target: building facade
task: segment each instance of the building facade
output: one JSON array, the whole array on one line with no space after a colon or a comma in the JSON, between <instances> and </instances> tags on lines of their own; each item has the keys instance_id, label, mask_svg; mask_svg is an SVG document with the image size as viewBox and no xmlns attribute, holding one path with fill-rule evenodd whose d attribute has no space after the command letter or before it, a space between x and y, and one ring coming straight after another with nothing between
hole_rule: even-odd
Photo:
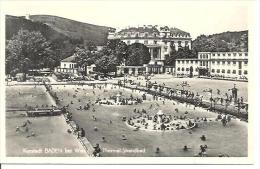
<instances>
[{"instance_id":1,"label":"building facade","mask_svg":"<svg viewBox=\"0 0 260 169\"><path fill-rule=\"evenodd\" d=\"M67 73L78 74L78 69L76 65L76 61L75 60L76 56L75 54L71 56L62 60L61 60L60 64L61 65L55 68L55 72L63 73Z\"/></svg>"},{"instance_id":2,"label":"building facade","mask_svg":"<svg viewBox=\"0 0 260 169\"><path fill-rule=\"evenodd\" d=\"M177 50L182 47L182 48L186 47L191 49L191 38L190 34L179 29L175 28L170 28L166 26L161 26L163 27L149 25L145 25L142 27L132 27L125 29L119 30L118 32L114 31L109 32L108 39L120 39L128 45L135 43L140 43L145 45L148 47L151 57L149 64L144 65L144 69L148 73L164 73L165 71L164 63L166 55L169 55L172 50ZM135 68L132 68L121 65L119 69L129 69L135 70ZM123 70L120 70L120 72L127 72ZM173 70L172 68L168 70ZM140 70L139 66L138 68Z\"/></svg>"},{"instance_id":3,"label":"building facade","mask_svg":"<svg viewBox=\"0 0 260 169\"><path fill-rule=\"evenodd\" d=\"M242 79L247 79L248 77L248 52L199 52L198 54L198 58L192 59L176 59L176 74L179 75L186 75L201 76L222 77L220 78Z\"/></svg>"}]
</instances>

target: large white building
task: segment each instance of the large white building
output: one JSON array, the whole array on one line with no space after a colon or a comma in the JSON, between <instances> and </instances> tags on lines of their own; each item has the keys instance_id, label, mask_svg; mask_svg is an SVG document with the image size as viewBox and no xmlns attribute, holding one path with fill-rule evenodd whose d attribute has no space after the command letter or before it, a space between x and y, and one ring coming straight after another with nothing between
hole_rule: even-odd
<instances>
[{"instance_id":1,"label":"large white building","mask_svg":"<svg viewBox=\"0 0 260 169\"><path fill-rule=\"evenodd\" d=\"M179 75L188 75L192 74L194 76L205 76L220 77L224 78L243 79L247 79L248 75L248 52L199 52L198 54L198 58L190 59L191 58L185 59L176 59L176 74Z\"/></svg>"},{"instance_id":2,"label":"large white building","mask_svg":"<svg viewBox=\"0 0 260 169\"><path fill-rule=\"evenodd\" d=\"M108 39L120 39L128 45L135 43L140 43L146 45L149 49L151 55L151 59L148 65L144 65L142 69L140 67L136 68L132 66L131 67L127 66L118 66L118 73L127 72L137 72L140 70L150 73L161 73L165 72L164 62L166 56L170 54L171 51L175 49L177 51L181 47L186 47L191 49L191 38L190 34L179 29L175 28L170 28L166 26L159 26L145 25L141 27L131 27L117 31L113 31L109 32ZM168 69L171 70L173 69Z\"/></svg>"}]
</instances>

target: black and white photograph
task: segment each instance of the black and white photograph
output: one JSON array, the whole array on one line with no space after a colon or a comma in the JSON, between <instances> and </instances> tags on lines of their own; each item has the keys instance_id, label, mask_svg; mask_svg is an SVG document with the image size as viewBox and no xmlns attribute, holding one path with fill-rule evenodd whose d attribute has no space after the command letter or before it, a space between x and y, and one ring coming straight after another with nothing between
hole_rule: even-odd
<instances>
[{"instance_id":1,"label":"black and white photograph","mask_svg":"<svg viewBox=\"0 0 260 169\"><path fill-rule=\"evenodd\" d=\"M4 161L12 160L27 163L30 158L44 159L48 161L49 157L57 163L69 163L76 159L83 159L81 163L88 163L88 159L101 161L113 156L113 163L120 163L119 157L126 157L123 163L161 163L157 157L171 158L166 163L192 164L197 163L221 163L253 164L254 136L253 130L255 114L259 113L254 108L254 93L256 85L252 85L254 81L254 58L259 57L255 55L253 41L255 30L253 16L255 0L240 1L114 1L3 1L1 11L1 72L3 77L1 98L1 132L1 155ZM145 157L156 157L146 161L141 161ZM61 161L57 157L68 157Z\"/></svg>"}]
</instances>

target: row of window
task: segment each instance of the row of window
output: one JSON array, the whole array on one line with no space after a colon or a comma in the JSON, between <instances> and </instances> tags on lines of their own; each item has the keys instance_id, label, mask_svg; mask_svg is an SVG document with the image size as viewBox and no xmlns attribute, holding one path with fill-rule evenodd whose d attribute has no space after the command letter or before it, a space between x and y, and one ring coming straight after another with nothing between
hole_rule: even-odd
<instances>
[{"instance_id":1,"label":"row of window","mask_svg":"<svg viewBox=\"0 0 260 169\"><path fill-rule=\"evenodd\" d=\"M198 62L199 61L187 60L186 61L184 60L180 61L179 59L177 62L179 65L180 63L185 64L183 63L189 64L189 63L193 64L193 63L197 64ZM211 65L215 65L215 63L218 65L220 65L220 62L222 65L226 65L224 64L227 62L227 65L230 65L231 63L231 61L215 61L210 62L213 64ZM236 65L237 61L232 61L232 64L235 65ZM244 61L244 65L247 65L248 63L248 61Z\"/></svg>"},{"instance_id":2,"label":"row of window","mask_svg":"<svg viewBox=\"0 0 260 169\"><path fill-rule=\"evenodd\" d=\"M237 62L236 61L232 61L232 64L235 65L236 65ZM222 65L225 65L226 61L221 61ZM220 65L220 61L216 61L217 66L218 65ZM227 61L227 65L230 65L231 63L231 61ZM248 63L248 61L244 61L244 65L247 65ZM214 65L215 63L215 61L212 61L212 65ZM240 61L239 63L241 63Z\"/></svg>"},{"instance_id":3,"label":"row of window","mask_svg":"<svg viewBox=\"0 0 260 169\"><path fill-rule=\"evenodd\" d=\"M242 53L233 53L233 56L237 56L237 54L240 56L242 56ZM212 55L213 56L221 56L221 54L219 53L215 54L214 52ZM226 56L226 53L222 53L222 56ZM227 56L231 56L231 53L227 53ZM248 56L248 53L245 53L245 56Z\"/></svg>"},{"instance_id":4,"label":"row of window","mask_svg":"<svg viewBox=\"0 0 260 169\"><path fill-rule=\"evenodd\" d=\"M184 71L186 70L187 71L191 70L188 68L185 69L183 66L182 68L178 67L177 70L177 71L181 71L179 70ZM198 70L196 67L195 71L197 72Z\"/></svg>"},{"instance_id":5,"label":"row of window","mask_svg":"<svg viewBox=\"0 0 260 169\"><path fill-rule=\"evenodd\" d=\"M227 71L225 69L219 70L221 69L216 69L216 72L215 71L215 69L212 69L211 71L212 73L220 73L221 70L221 73L226 73L227 72L227 74L231 74L231 70L227 70ZM177 69L177 71L181 71L179 70L184 71L188 71L191 69L187 68L185 69L184 67L180 68L179 66ZM247 75L248 73L248 71L246 70L244 70L244 75ZM242 73L242 71L240 70L238 70L238 74L241 75ZM236 74L236 70L232 70L232 74ZM198 70L196 67L195 71L197 72Z\"/></svg>"},{"instance_id":6,"label":"row of window","mask_svg":"<svg viewBox=\"0 0 260 169\"><path fill-rule=\"evenodd\" d=\"M208 54L200 54L200 58L203 59L208 59Z\"/></svg>"},{"instance_id":7,"label":"row of window","mask_svg":"<svg viewBox=\"0 0 260 169\"><path fill-rule=\"evenodd\" d=\"M69 64L69 68L75 68L74 65L75 64ZM66 64L64 64L64 68L66 68Z\"/></svg>"},{"instance_id":8,"label":"row of window","mask_svg":"<svg viewBox=\"0 0 260 169\"><path fill-rule=\"evenodd\" d=\"M160 34L156 33L155 32L149 35L149 33L147 32L143 33L135 32L130 33L132 32L129 32L122 35L127 35L127 37L132 37L132 35L136 37L149 37L147 36L154 37L158 37L159 35ZM171 33L167 34L164 33L162 36L165 38L168 37L175 37L174 34ZM181 35L176 36L179 37L188 37L188 35L183 36Z\"/></svg>"},{"instance_id":9,"label":"row of window","mask_svg":"<svg viewBox=\"0 0 260 169\"><path fill-rule=\"evenodd\" d=\"M189 45L189 41L185 41L185 46L188 46ZM173 41L169 42L171 43L170 46L175 46L175 45ZM144 44L148 45L146 44L148 44L148 40L144 40ZM181 47L181 43L183 42L179 41L177 42L179 47L180 45ZM129 41L128 39L127 44L130 45L131 43L130 39ZM157 44L157 40L155 40L154 39L153 44ZM137 39L136 38L135 43L139 43L139 40ZM167 41L164 41L165 44L167 44Z\"/></svg>"},{"instance_id":10,"label":"row of window","mask_svg":"<svg viewBox=\"0 0 260 169\"><path fill-rule=\"evenodd\" d=\"M224 68L223 70L222 68L221 73L224 73L231 74L231 70L227 70L227 72ZM247 70L244 70L244 75L247 75L248 74ZM241 75L242 73L242 71L240 70L238 70L238 74ZM220 69L216 69L216 73L220 73ZM236 74L236 70L232 70L232 74ZM215 69L212 69L211 72L214 73L215 73Z\"/></svg>"},{"instance_id":11,"label":"row of window","mask_svg":"<svg viewBox=\"0 0 260 169\"><path fill-rule=\"evenodd\" d=\"M194 60L189 61L191 60L186 60L187 65L189 63L194 64L192 63L196 63L197 65L198 61L197 60L193 61ZM185 62L185 60L180 61L179 59L177 62L179 65L180 63L184 64Z\"/></svg>"}]
</instances>

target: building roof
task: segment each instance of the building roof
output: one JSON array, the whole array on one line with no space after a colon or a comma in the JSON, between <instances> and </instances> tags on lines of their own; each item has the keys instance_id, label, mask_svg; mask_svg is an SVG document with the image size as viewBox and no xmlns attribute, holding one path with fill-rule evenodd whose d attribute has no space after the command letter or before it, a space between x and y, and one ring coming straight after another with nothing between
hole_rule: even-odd
<instances>
[{"instance_id":1,"label":"building roof","mask_svg":"<svg viewBox=\"0 0 260 169\"><path fill-rule=\"evenodd\" d=\"M149 34L157 33L158 34L161 32L159 31L164 32L169 32L174 36L183 36L190 37L190 33L184 31L177 28L169 28L168 26L160 27L159 29L155 26L147 25L149 26L137 27L128 27L130 28L123 29L117 33L120 34L124 34L130 32L134 32L145 33L147 32Z\"/></svg>"},{"instance_id":2,"label":"building roof","mask_svg":"<svg viewBox=\"0 0 260 169\"><path fill-rule=\"evenodd\" d=\"M62 60L60 61L63 62L75 62L75 60L77 56L74 54L73 55Z\"/></svg>"},{"instance_id":3,"label":"building roof","mask_svg":"<svg viewBox=\"0 0 260 169\"><path fill-rule=\"evenodd\" d=\"M183 36L187 36L190 37L190 33L184 31L177 28L170 28L170 33L171 33L175 36L179 36L179 35Z\"/></svg>"},{"instance_id":4,"label":"building roof","mask_svg":"<svg viewBox=\"0 0 260 169\"><path fill-rule=\"evenodd\" d=\"M120 34L130 32L135 32L144 33L146 32L150 34L155 33L159 33L158 29L156 27L152 26L153 27L131 27L126 29L122 29L122 30L118 32Z\"/></svg>"}]
</instances>

